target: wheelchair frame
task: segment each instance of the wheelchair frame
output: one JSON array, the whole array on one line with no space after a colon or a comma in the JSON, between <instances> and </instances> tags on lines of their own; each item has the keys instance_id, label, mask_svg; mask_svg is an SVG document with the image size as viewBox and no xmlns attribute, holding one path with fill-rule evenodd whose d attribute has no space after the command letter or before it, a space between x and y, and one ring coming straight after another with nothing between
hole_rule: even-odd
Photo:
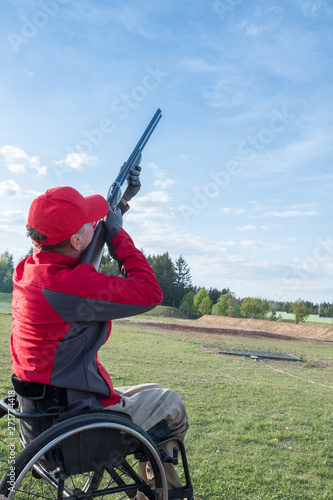
<instances>
[{"instance_id":1,"label":"wheelchair frame","mask_svg":"<svg viewBox=\"0 0 333 500\"><path fill-rule=\"evenodd\" d=\"M127 498L136 499L138 491L150 500L171 500L183 498L193 500L193 493L184 444L180 438L174 437L155 443L149 435L133 422L128 415L108 410L90 410L81 412L47 413L28 414L17 411L17 397L13 395L0 400L0 418L7 414L20 420L25 420L66 417L40 434L15 457L15 461L8 467L0 484L0 493L9 499L36 500L88 500L98 498L119 500ZM178 464L178 449L180 453L185 485L168 491L164 462ZM138 474L137 469L142 462L149 462L153 477L144 479ZM176 443L174 457L169 457L157 447L171 441Z\"/></svg>"}]
</instances>

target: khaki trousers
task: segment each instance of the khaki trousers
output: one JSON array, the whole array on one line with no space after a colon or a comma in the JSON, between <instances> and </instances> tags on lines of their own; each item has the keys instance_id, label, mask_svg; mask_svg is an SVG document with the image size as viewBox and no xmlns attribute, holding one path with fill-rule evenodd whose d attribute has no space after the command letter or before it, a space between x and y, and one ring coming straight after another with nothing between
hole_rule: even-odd
<instances>
[{"instance_id":1,"label":"khaki trousers","mask_svg":"<svg viewBox=\"0 0 333 500\"><path fill-rule=\"evenodd\" d=\"M116 392L121 396L121 400L118 404L109 406L105 409L111 409L115 411L124 412L130 415L134 423L141 427L144 431L148 431L157 424L163 420L167 422L171 436L176 436L184 439L187 430L189 426L187 413L183 402L181 398L177 393L158 384L151 383L141 385L115 388ZM164 463L169 489L176 488L181 486L181 482L175 469L172 464ZM149 474L149 464L144 463L140 465L139 473L146 481L150 479ZM171 441L161 447L171 457L173 452L174 443ZM137 498L140 500L146 498L140 491Z\"/></svg>"}]
</instances>

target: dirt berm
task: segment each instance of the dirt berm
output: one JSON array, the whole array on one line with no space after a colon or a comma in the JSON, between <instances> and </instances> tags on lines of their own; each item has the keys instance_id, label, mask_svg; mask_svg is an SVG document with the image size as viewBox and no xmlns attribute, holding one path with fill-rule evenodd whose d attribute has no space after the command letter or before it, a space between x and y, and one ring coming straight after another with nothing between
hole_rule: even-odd
<instances>
[{"instance_id":1,"label":"dirt berm","mask_svg":"<svg viewBox=\"0 0 333 500\"><path fill-rule=\"evenodd\" d=\"M313 326L308 326L305 324L299 325L262 320L233 318L229 317L212 316L206 315L194 321L199 325L220 328L229 328L250 331L254 330L279 334L297 338L305 338L319 340L333 341L333 328L328 328Z\"/></svg>"}]
</instances>

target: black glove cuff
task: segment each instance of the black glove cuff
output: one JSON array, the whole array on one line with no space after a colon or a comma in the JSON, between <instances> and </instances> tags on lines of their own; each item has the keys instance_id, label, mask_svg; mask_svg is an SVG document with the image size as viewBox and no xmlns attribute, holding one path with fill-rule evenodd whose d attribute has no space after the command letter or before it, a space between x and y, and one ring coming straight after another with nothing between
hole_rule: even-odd
<instances>
[{"instance_id":1,"label":"black glove cuff","mask_svg":"<svg viewBox=\"0 0 333 500\"><path fill-rule=\"evenodd\" d=\"M114 236L120 232L120 228L112 227L105 235L105 240L108 246L110 244Z\"/></svg>"},{"instance_id":2,"label":"black glove cuff","mask_svg":"<svg viewBox=\"0 0 333 500\"><path fill-rule=\"evenodd\" d=\"M122 276L126 278L127 278L127 273L124 266L124 262L118 258L115 252L116 249L115 248L112 244L108 242L107 244L110 256L113 259L117 262L119 271Z\"/></svg>"},{"instance_id":3,"label":"black glove cuff","mask_svg":"<svg viewBox=\"0 0 333 500\"><path fill-rule=\"evenodd\" d=\"M121 200L118 204L118 206L120 210L122 215L124 215L130 208L130 207L127 202L126 206Z\"/></svg>"}]
</instances>

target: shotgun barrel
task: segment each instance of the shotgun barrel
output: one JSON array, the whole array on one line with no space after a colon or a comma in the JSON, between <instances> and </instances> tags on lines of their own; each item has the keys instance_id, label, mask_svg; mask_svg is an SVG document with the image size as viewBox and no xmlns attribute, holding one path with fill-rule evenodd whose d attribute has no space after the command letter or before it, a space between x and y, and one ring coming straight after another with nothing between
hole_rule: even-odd
<instances>
[{"instance_id":1,"label":"shotgun barrel","mask_svg":"<svg viewBox=\"0 0 333 500\"><path fill-rule=\"evenodd\" d=\"M121 188L128 179L132 168L137 165L141 157L142 152L150 137L162 116L162 111L158 108L128 159L118 174L115 180L111 185L108 191L106 199L111 210L114 210L121 198ZM80 263L92 263L97 271L98 270L102 256L105 239L104 221L99 221L96 227L92 241L82 254L80 258Z\"/></svg>"}]
</instances>

